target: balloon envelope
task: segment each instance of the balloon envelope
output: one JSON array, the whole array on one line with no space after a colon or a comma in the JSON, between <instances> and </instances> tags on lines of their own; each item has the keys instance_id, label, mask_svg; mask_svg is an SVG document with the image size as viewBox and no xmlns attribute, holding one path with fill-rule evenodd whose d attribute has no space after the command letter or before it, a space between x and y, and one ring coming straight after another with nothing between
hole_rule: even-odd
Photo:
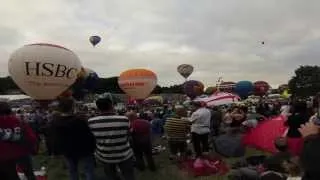
<instances>
[{"instance_id":1,"label":"balloon envelope","mask_svg":"<svg viewBox=\"0 0 320 180\"><path fill-rule=\"evenodd\" d=\"M93 46L95 46L101 41L101 37L99 36L91 36L89 39L89 40Z\"/></svg>"},{"instance_id":2,"label":"balloon envelope","mask_svg":"<svg viewBox=\"0 0 320 180\"><path fill-rule=\"evenodd\" d=\"M118 83L121 89L128 95L133 98L138 99L143 99L149 96L153 89L156 87L157 83L157 77L155 73L149 70L145 69L131 69L121 73L119 79L118 78Z\"/></svg>"},{"instance_id":3,"label":"balloon envelope","mask_svg":"<svg viewBox=\"0 0 320 180\"><path fill-rule=\"evenodd\" d=\"M236 85L234 90L240 97L244 98L248 96L253 90L253 86L252 82L248 81L239 81Z\"/></svg>"},{"instance_id":4,"label":"balloon envelope","mask_svg":"<svg viewBox=\"0 0 320 180\"><path fill-rule=\"evenodd\" d=\"M177 69L177 70L180 74L182 76L185 78L188 78L192 73L194 69L192 65L186 64L182 64L178 66Z\"/></svg>"},{"instance_id":5,"label":"balloon envelope","mask_svg":"<svg viewBox=\"0 0 320 180\"><path fill-rule=\"evenodd\" d=\"M15 51L10 58L8 64L9 73L16 84L27 94L37 100L50 100L54 99L67 89L77 80L77 76L81 69L81 64L79 58L71 51L61 46L41 43L39 44L34 44L26 45Z\"/></svg>"},{"instance_id":6,"label":"balloon envelope","mask_svg":"<svg viewBox=\"0 0 320 180\"><path fill-rule=\"evenodd\" d=\"M233 92L236 85L236 83L234 82L228 81L226 82L222 82L219 86L219 90L223 92L229 92L229 93Z\"/></svg>"},{"instance_id":7,"label":"balloon envelope","mask_svg":"<svg viewBox=\"0 0 320 180\"><path fill-rule=\"evenodd\" d=\"M217 88L215 87L208 87L207 89L206 87L205 94L210 95L216 92L217 90Z\"/></svg>"},{"instance_id":8,"label":"balloon envelope","mask_svg":"<svg viewBox=\"0 0 320 180\"><path fill-rule=\"evenodd\" d=\"M184 92L187 96L193 99L194 98L201 95L202 94L203 94L204 85L201 82L193 80L188 80L190 81L185 82L183 86Z\"/></svg>"},{"instance_id":9,"label":"balloon envelope","mask_svg":"<svg viewBox=\"0 0 320 180\"><path fill-rule=\"evenodd\" d=\"M254 83L254 94L258 96L262 96L265 95L268 91L270 87L270 86L267 82L263 81L257 81L255 82Z\"/></svg>"}]
</instances>

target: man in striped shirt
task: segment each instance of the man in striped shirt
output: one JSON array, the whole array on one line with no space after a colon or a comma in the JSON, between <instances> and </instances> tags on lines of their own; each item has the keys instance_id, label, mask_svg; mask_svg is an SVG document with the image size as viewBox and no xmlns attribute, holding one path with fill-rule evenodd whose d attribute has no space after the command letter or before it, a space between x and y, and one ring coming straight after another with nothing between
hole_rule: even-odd
<instances>
[{"instance_id":1,"label":"man in striped shirt","mask_svg":"<svg viewBox=\"0 0 320 180\"><path fill-rule=\"evenodd\" d=\"M185 155L187 147L187 142L186 144L187 136L188 132L189 134L190 128L190 122L186 119L187 113L186 109L182 106L176 106L175 109L176 116L171 118L166 119L165 130L168 137L168 142L171 154L171 159L175 158L175 156L179 153L183 154Z\"/></svg>"},{"instance_id":2,"label":"man in striped shirt","mask_svg":"<svg viewBox=\"0 0 320 180\"><path fill-rule=\"evenodd\" d=\"M116 115L114 112L113 101L108 97L100 97L96 102L96 104L101 113L100 115L89 119L89 126L95 137L97 145L96 154L97 159L104 164L104 169L107 176L110 180L115 180L119 179L119 175L117 171L118 166L125 180L135 180L134 173L133 163L132 161L133 153L129 143L129 121L127 117L123 116Z\"/></svg>"}]
</instances>

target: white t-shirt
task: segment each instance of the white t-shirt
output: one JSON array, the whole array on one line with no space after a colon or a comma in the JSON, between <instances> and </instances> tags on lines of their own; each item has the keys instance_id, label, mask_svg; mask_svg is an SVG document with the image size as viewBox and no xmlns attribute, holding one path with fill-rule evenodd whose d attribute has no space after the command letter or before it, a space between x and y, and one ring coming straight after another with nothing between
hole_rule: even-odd
<instances>
[{"instance_id":1,"label":"white t-shirt","mask_svg":"<svg viewBox=\"0 0 320 180\"><path fill-rule=\"evenodd\" d=\"M193 113L192 114L190 119L192 123L191 128L191 132L193 132L199 134L205 134L210 132L210 126L211 114L210 110L204 107L202 108L200 108Z\"/></svg>"},{"instance_id":2,"label":"white t-shirt","mask_svg":"<svg viewBox=\"0 0 320 180\"><path fill-rule=\"evenodd\" d=\"M281 111L281 115L288 116L289 116L290 112L290 106L288 105L283 105L280 110Z\"/></svg>"}]
</instances>

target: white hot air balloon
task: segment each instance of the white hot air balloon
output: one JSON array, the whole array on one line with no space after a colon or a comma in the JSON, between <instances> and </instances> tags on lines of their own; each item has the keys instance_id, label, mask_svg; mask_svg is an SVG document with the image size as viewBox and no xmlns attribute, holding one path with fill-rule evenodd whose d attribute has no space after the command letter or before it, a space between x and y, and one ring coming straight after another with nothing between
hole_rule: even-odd
<instances>
[{"instance_id":1,"label":"white hot air balloon","mask_svg":"<svg viewBox=\"0 0 320 180\"><path fill-rule=\"evenodd\" d=\"M77 76L81 69L81 63L78 57L70 50L57 45L47 44L39 43L41 44L34 44L26 45L15 51L10 57L8 65L9 73L16 84L27 94L37 100L50 100L54 99L71 86L76 80Z\"/></svg>"}]
</instances>

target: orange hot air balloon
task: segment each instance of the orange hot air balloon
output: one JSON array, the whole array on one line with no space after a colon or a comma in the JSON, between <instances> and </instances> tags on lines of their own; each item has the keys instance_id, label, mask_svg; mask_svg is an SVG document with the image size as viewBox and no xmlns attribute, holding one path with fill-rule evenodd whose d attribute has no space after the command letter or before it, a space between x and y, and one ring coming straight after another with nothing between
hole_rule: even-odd
<instances>
[{"instance_id":1,"label":"orange hot air balloon","mask_svg":"<svg viewBox=\"0 0 320 180\"><path fill-rule=\"evenodd\" d=\"M155 73L149 70L145 69L131 69L121 73L119 79L118 78L118 83L121 89L128 95L136 99L143 99L149 96L153 89L156 87L157 83L157 77Z\"/></svg>"}]
</instances>

